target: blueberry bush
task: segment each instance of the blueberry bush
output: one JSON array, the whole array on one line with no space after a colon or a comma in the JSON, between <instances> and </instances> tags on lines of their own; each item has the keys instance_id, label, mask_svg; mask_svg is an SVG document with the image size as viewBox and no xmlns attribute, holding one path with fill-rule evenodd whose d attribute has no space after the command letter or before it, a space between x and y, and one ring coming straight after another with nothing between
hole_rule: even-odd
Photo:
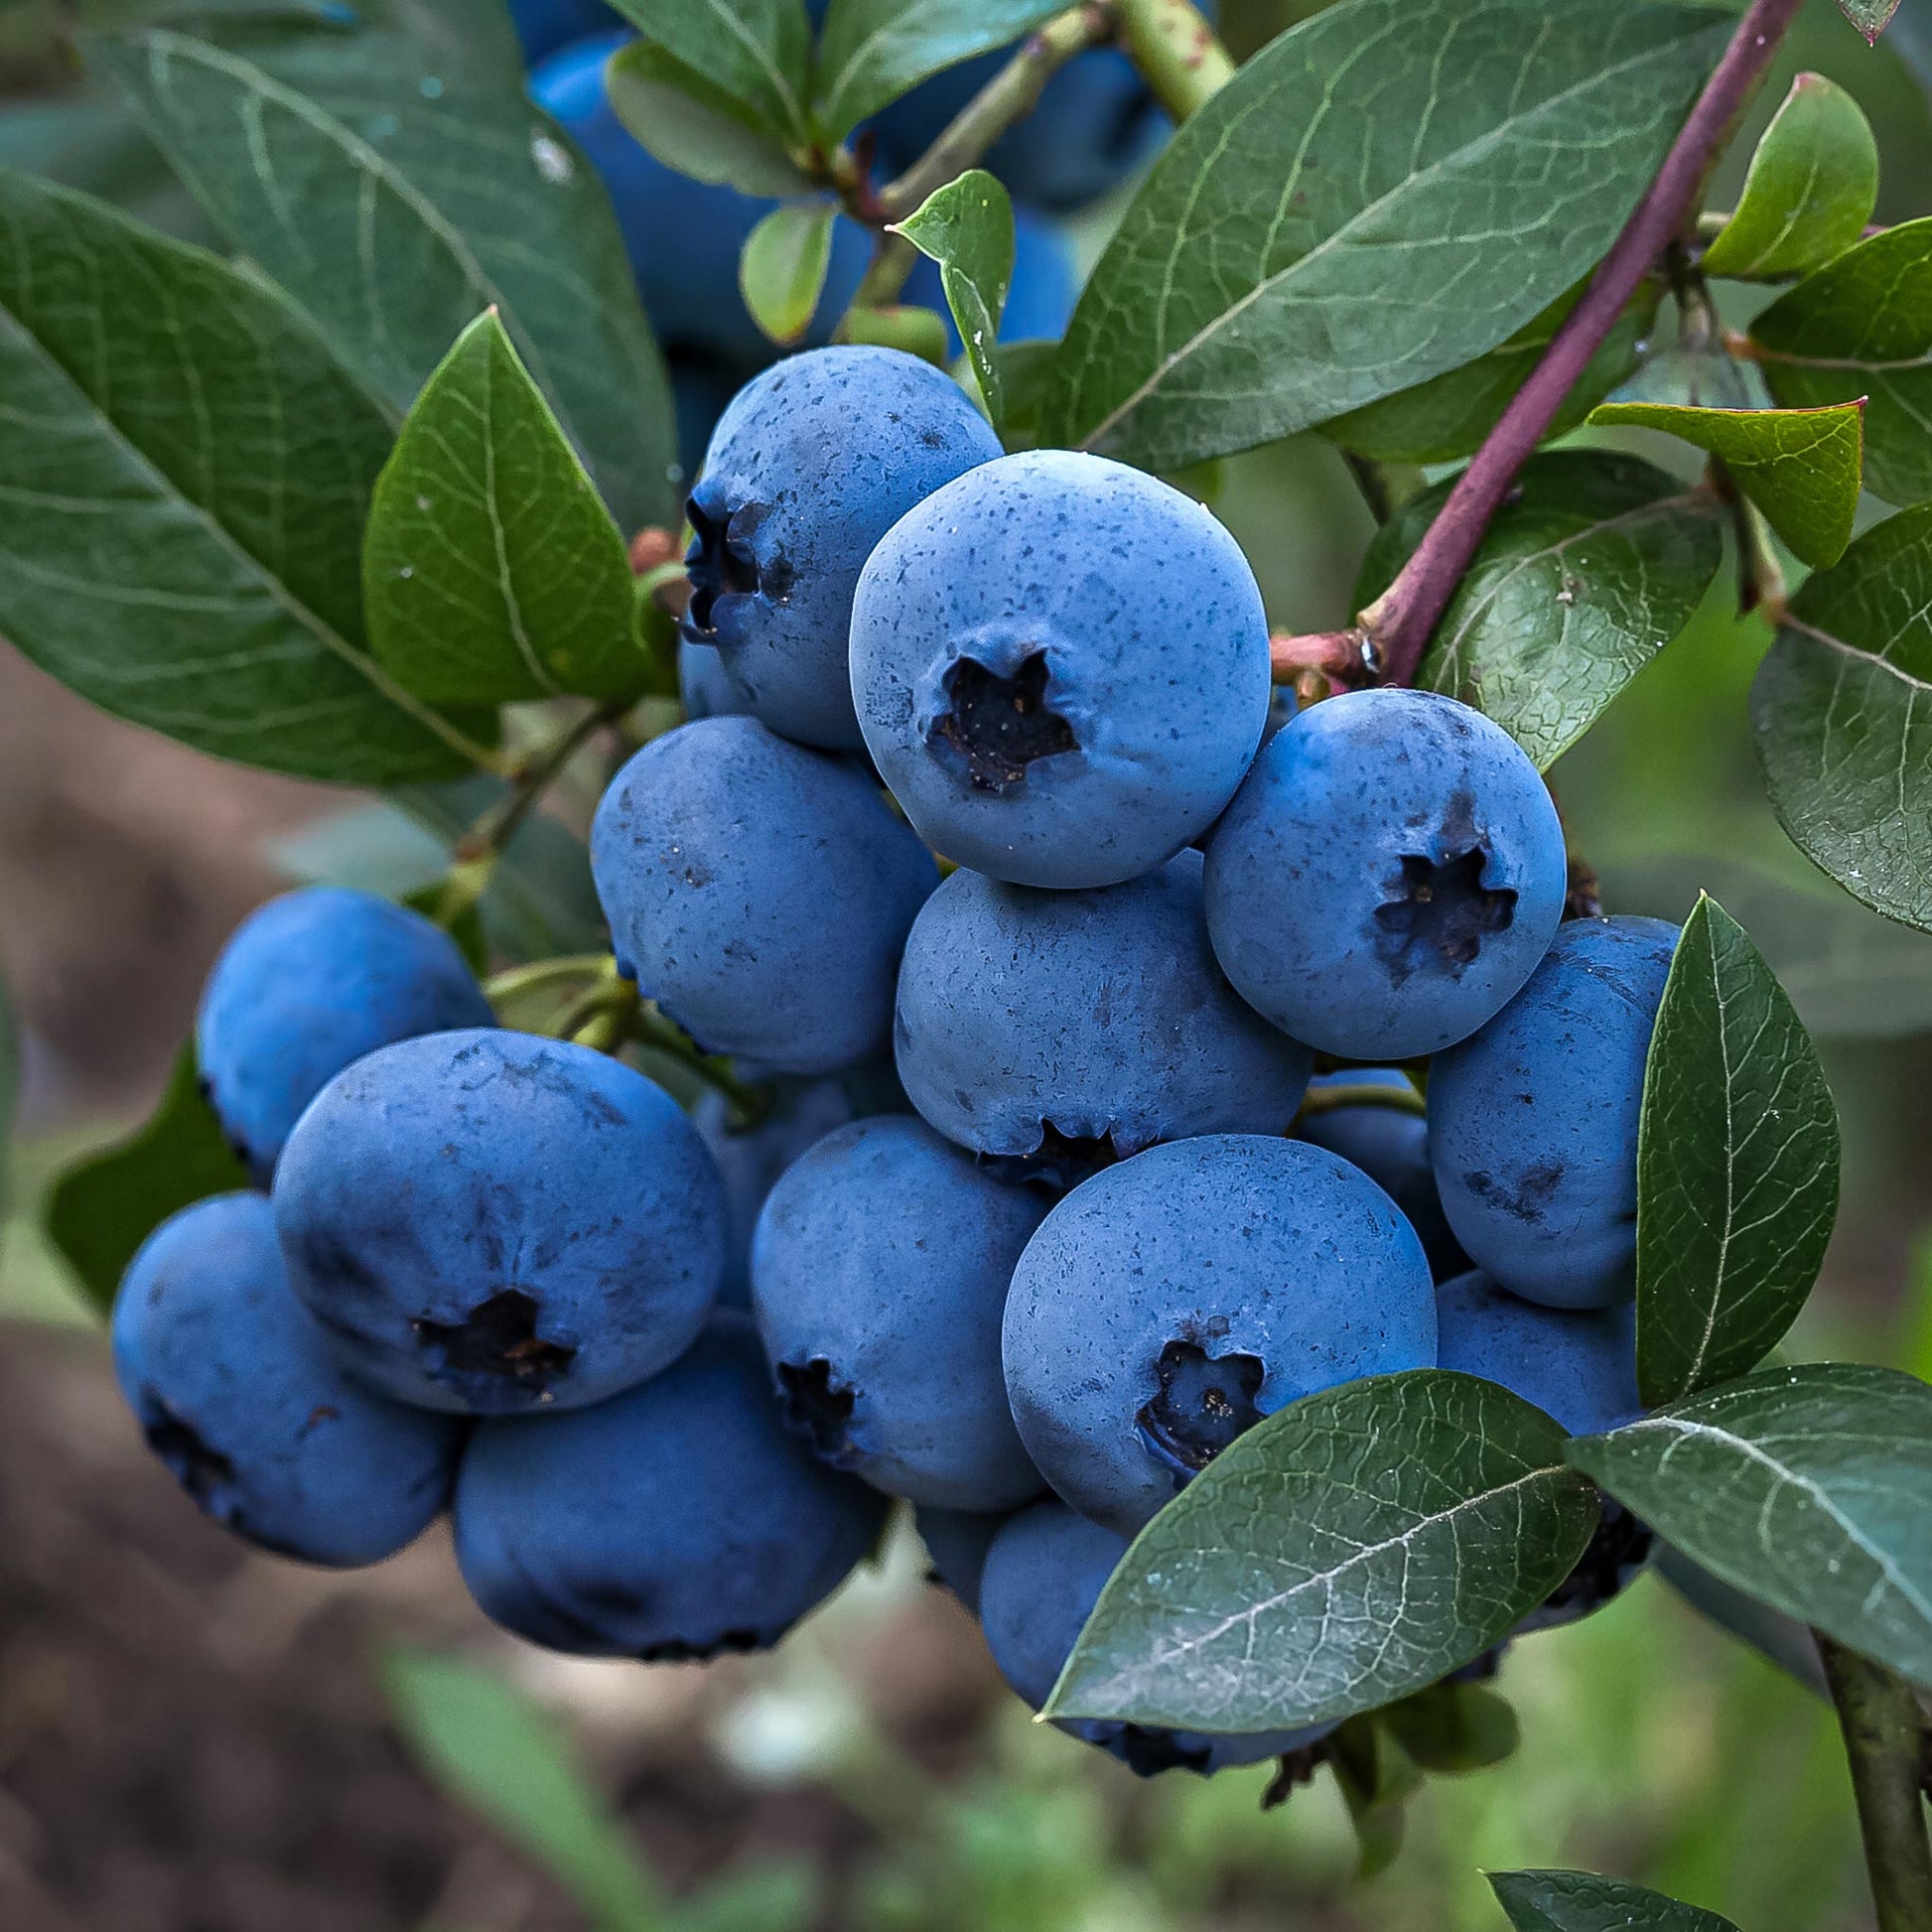
<instances>
[{"instance_id":1,"label":"blueberry bush","mask_svg":"<svg viewBox=\"0 0 1932 1932\"><path fill-rule=\"evenodd\" d=\"M118 1378L146 1442L205 1512L266 1550L319 1565L375 1563L448 1511L464 1582L489 1618L552 1650L655 1662L777 1645L907 1514L1021 1700L1142 1775L1275 1761L1270 1801L1332 1776L1378 1863L1418 1783L1495 1762L1516 1730L1488 1678L1518 1637L1586 1619L1648 1568L1827 1685L1840 1719L1880 1932L1932 1928L1925 1702L1932 1694L1932 1389L1905 1370L1780 1352L1818 1277L1840 1202L1839 1113L1800 1012L1745 925L1706 893L1682 924L1629 914L1569 840L1548 772L1713 608L1768 626L1748 705L1764 789L1791 844L1862 919L1932 929L1932 217L1877 225L1879 146L1851 90L1808 71L1720 176L1801 0L1334 0L1234 60L1189 0L242 1L78 9L69 44L97 112L187 192L158 202L60 146L0 170L0 633L96 706L216 758L373 793L440 858L386 897L345 863L249 916L216 963L161 1108L135 1138L57 1178L45 1223L111 1325ZM449 1710L547 1776L564 1825L520 1814L475 1760L451 1771L618 1925L659 1921L551 1740L463 1666L398 1654L390 1690L430 1761ZM1305 431L1327 440L1374 519L1346 621L1323 629L1217 510L1231 461ZM1605 1875L1523 1868L1489 1875L1516 1932L1721 1932L1726 1920ZM1845 0L1835 32L1876 43L1897 0Z\"/></svg>"}]
</instances>

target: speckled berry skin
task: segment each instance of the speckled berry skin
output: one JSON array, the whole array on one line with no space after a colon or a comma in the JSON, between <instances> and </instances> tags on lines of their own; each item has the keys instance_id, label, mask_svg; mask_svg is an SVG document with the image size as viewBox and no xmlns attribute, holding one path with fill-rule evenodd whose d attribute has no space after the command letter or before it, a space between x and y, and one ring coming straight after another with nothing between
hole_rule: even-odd
<instances>
[{"instance_id":1,"label":"speckled berry skin","mask_svg":"<svg viewBox=\"0 0 1932 1932\"><path fill-rule=\"evenodd\" d=\"M1094 1175L1058 1202L1031 1241L1014 1275L1004 1322L1004 1360L1015 1421L1035 1464L1065 1502L1122 1535L1132 1535L1239 1431L1301 1396L1360 1377L1430 1366L1437 1362L1436 1297L1420 1242L1388 1197L1354 1167L1307 1143L1236 1134L1160 1146Z\"/></svg>"},{"instance_id":2,"label":"speckled berry skin","mask_svg":"<svg viewBox=\"0 0 1932 1932\"><path fill-rule=\"evenodd\" d=\"M671 1097L631 1067L582 1046L505 1031L451 1033L390 1046L356 1063L325 1088L291 1138L273 1192L275 1220L293 1286L357 1376L388 1395L430 1408L492 1416L600 1402L668 1366L692 1343L714 1304L724 1263L724 1199L715 1165Z\"/></svg>"},{"instance_id":3,"label":"speckled berry skin","mask_svg":"<svg viewBox=\"0 0 1932 1932\"><path fill-rule=\"evenodd\" d=\"M867 561L852 610L850 678L866 744L887 783L928 843L954 861L1007 882L1060 890L1106 886L1139 877L1188 845L1216 819L1238 787L1262 739L1271 691L1267 622L1253 574L1235 541L1205 508L1153 477L1106 459L1059 450L1004 456L935 492L893 527Z\"/></svg>"},{"instance_id":4,"label":"speckled berry skin","mask_svg":"<svg viewBox=\"0 0 1932 1932\"><path fill-rule=\"evenodd\" d=\"M268 1200L255 1192L207 1198L175 1214L148 1237L127 1270L113 1311L112 1337L117 1379L153 1449L207 1516L263 1549L316 1564L346 1568L378 1562L411 1542L445 1506L454 1472L461 1426L452 1420L387 1402L348 1379L323 1332L289 1289Z\"/></svg>"},{"instance_id":5,"label":"speckled berry skin","mask_svg":"<svg viewBox=\"0 0 1932 1932\"><path fill-rule=\"evenodd\" d=\"M1308 1052L1259 1020L1231 990L1213 958L1200 912L1200 855L1187 851L1139 881L1090 892L1052 893L1004 885L964 870L953 873L926 902L906 944L898 985L895 1055L907 1095L926 1120L952 1141L981 1154L1024 1158L1045 1151L1047 1142L1108 1140L1112 1155L1129 1155L1159 1140L1226 1131L1285 1132L1299 1105L1311 1066Z\"/></svg>"},{"instance_id":6,"label":"speckled berry skin","mask_svg":"<svg viewBox=\"0 0 1932 1932\"><path fill-rule=\"evenodd\" d=\"M1432 1159L1445 1211L1469 1258L1506 1290L1555 1309L1602 1309L1634 1294L1637 1133L1646 1056L1679 929L1658 919L1616 917L1568 921L1525 988L1478 1034L1434 1061L1429 1096Z\"/></svg>"},{"instance_id":7,"label":"speckled berry skin","mask_svg":"<svg viewBox=\"0 0 1932 1932\"><path fill-rule=\"evenodd\" d=\"M195 1026L200 1074L216 1117L258 1185L267 1186L289 1134L303 1110L333 1076L376 1047L428 1033L490 1026L494 1016L472 971L449 935L420 914L367 892L320 885L288 893L256 908L229 937L204 989Z\"/></svg>"},{"instance_id":8,"label":"speckled berry skin","mask_svg":"<svg viewBox=\"0 0 1932 1932\"><path fill-rule=\"evenodd\" d=\"M1220 962L1244 997L1276 1025L1321 1051L1356 1059L1406 1059L1436 1051L1471 1035L1526 982L1558 928L1567 889L1566 847L1556 807L1530 759L1500 728L1468 706L1435 693L1382 689L1338 696L1309 708L1271 740L1208 843L1205 892L1208 924Z\"/></svg>"},{"instance_id":9,"label":"speckled berry skin","mask_svg":"<svg viewBox=\"0 0 1932 1932\"><path fill-rule=\"evenodd\" d=\"M890 1041L896 973L905 936L939 875L932 859L861 767L783 741L750 718L714 718L686 725L646 745L624 765L600 802L591 836L592 873L618 951L644 991L708 1050L744 1055L775 1070L803 1074L831 1071L883 1053Z\"/></svg>"},{"instance_id":10,"label":"speckled berry skin","mask_svg":"<svg viewBox=\"0 0 1932 1932\"><path fill-rule=\"evenodd\" d=\"M952 1510L998 1511L1031 1499L1045 1487L1016 1433L1003 1380L1000 1326L1012 1270L1049 1204L1043 1191L1002 1184L915 1117L884 1116L839 1127L790 1166L773 1186L759 1219L752 1255L753 1308L788 1418L828 1460L889 1494Z\"/></svg>"},{"instance_id":11,"label":"speckled berry skin","mask_svg":"<svg viewBox=\"0 0 1932 1932\"><path fill-rule=\"evenodd\" d=\"M1044 1704L1106 1583L1128 1547L1128 1539L1083 1518L1062 1503L1048 1499L1009 1517L990 1541L979 1586L979 1611L991 1655L1008 1685L1035 1711ZM1204 1775L1277 1756L1314 1742L1335 1726L1326 1724L1295 1731L1215 1735L1133 1725L1111 1720L1061 1720L1057 1726L1117 1757L1142 1777L1180 1767Z\"/></svg>"},{"instance_id":12,"label":"speckled berry skin","mask_svg":"<svg viewBox=\"0 0 1932 1932\"><path fill-rule=\"evenodd\" d=\"M771 366L741 390L717 425L686 510L695 534L688 558L693 594L681 629L687 640L717 645L736 684L767 727L801 744L847 752L863 747L846 666L855 585L872 548L903 514L944 484L1001 454L997 436L960 388L945 373L903 351L866 345L840 345L793 355Z\"/></svg>"},{"instance_id":13,"label":"speckled berry skin","mask_svg":"<svg viewBox=\"0 0 1932 1932\"><path fill-rule=\"evenodd\" d=\"M980 1585L991 1541L1012 1512L984 1513L920 1507L914 1513L915 1528L929 1558L932 1578L949 1590L970 1613L978 1615Z\"/></svg>"},{"instance_id":14,"label":"speckled berry skin","mask_svg":"<svg viewBox=\"0 0 1932 1932\"><path fill-rule=\"evenodd\" d=\"M1636 1385L1634 1326L1629 1308L1570 1311L1547 1308L1507 1293L1479 1271L1470 1271L1442 1284L1438 1292L1439 1366L1499 1383L1543 1410L1576 1436L1605 1432L1639 1416L1642 1407Z\"/></svg>"},{"instance_id":15,"label":"speckled berry skin","mask_svg":"<svg viewBox=\"0 0 1932 1932\"><path fill-rule=\"evenodd\" d=\"M1422 1115L1372 1103L1305 1113L1297 1129L1300 1137L1356 1165L1387 1192L1417 1232L1439 1283L1467 1270L1469 1265L1444 1215L1429 1155L1427 1123ZM1384 1086L1413 1096L1417 1090L1405 1074L1394 1068L1354 1068L1314 1076L1310 1083L1311 1093L1360 1086Z\"/></svg>"},{"instance_id":16,"label":"speckled berry skin","mask_svg":"<svg viewBox=\"0 0 1932 1932\"><path fill-rule=\"evenodd\" d=\"M575 1654L672 1661L769 1647L840 1584L880 1534L888 1503L858 1480L826 1467L782 1425L749 1321L720 1316L680 1361L641 1387L589 1410L479 1425L463 1457L454 1506L456 1550L465 1583L487 1616L536 1643Z\"/></svg>"}]
</instances>

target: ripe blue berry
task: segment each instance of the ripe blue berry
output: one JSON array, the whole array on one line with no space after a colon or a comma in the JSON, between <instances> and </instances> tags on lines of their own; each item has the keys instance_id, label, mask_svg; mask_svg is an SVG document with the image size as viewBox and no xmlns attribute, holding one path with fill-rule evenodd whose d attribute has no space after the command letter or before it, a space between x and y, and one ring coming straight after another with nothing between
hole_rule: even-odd
<instances>
[{"instance_id":1,"label":"ripe blue berry","mask_svg":"<svg viewBox=\"0 0 1932 1932\"><path fill-rule=\"evenodd\" d=\"M592 35L600 35L621 27L621 19L604 0L509 0L509 12L527 63L534 65L559 50Z\"/></svg>"},{"instance_id":2,"label":"ripe blue berry","mask_svg":"<svg viewBox=\"0 0 1932 1932\"><path fill-rule=\"evenodd\" d=\"M909 1099L930 1124L962 1147L1004 1159L1018 1174L1069 1182L1096 1166L1163 1140L1226 1131L1285 1132L1309 1079L1310 1055L1257 1018L1228 986L1208 946L1200 905L1200 857L1188 851L1142 879L1094 892L1052 893L1005 885L962 869L948 877L914 921L900 970L896 1035L897 1067Z\"/></svg>"},{"instance_id":3,"label":"ripe blue berry","mask_svg":"<svg viewBox=\"0 0 1932 1932\"><path fill-rule=\"evenodd\" d=\"M790 1421L826 1459L893 1495L947 1509L989 1511L1014 1507L1044 1487L1016 1434L1002 1375L1001 1320L1012 1270L1048 1204L1036 1190L1005 1186L914 1117L882 1116L838 1128L801 1157L777 1180L759 1216L752 1256L753 1308Z\"/></svg>"},{"instance_id":4,"label":"ripe blue berry","mask_svg":"<svg viewBox=\"0 0 1932 1932\"><path fill-rule=\"evenodd\" d=\"M914 1515L915 1528L931 1563L931 1577L951 1591L970 1613L978 1615L981 1578L992 1539L1009 1517L1009 1512L986 1513L919 1507Z\"/></svg>"},{"instance_id":5,"label":"ripe blue berry","mask_svg":"<svg viewBox=\"0 0 1932 1932\"><path fill-rule=\"evenodd\" d=\"M861 767L781 740L749 717L703 719L654 740L625 763L599 805L591 837L592 871L619 952L649 997L709 1050L743 1055L785 1073L823 1073L881 1054L890 1040L895 978L907 930L938 877L933 861Z\"/></svg>"},{"instance_id":6,"label":"ripe blue berry","mask_svg":"<svg viewBox=\"0 0 1932 1932\"><path fill-rule=\"evenodd\" d=\"M1044 1703L1108 1580L1128 1546L1128 1539L1084 1518L1050 1498L1008 1517L990 1541L979 1586L979 1611L991 1655L1010 1687L1036 1711ZM1180 1767L1204 1775L1270 1758L1314 1742L1334 1727L1327 1724L1294 1731L1215 1735L1091 1719L1056 1721L1060 1728L1113 1754L1142 1777Z\"/></svg>"},{"instance_id":7,"label":"ripe blue berry","mask_svg":"<svg viewBox=\"0 0 1932 1932\"><path fill-rule=\"evenodd\" d=\"M1629 1299L1634 1291L1637 1133L1646 1057L1678 931L1663 920L1621 917L1567 922L1525 988L1475 1035L1438 1058L1432 1067L1429 1100L1432 1157L1445 1213L1470 1259L1505 1290L1556 1309L1599 1309Z\"/></svg>"},{"instance_id":8,"label":"ripe blue berry","mask_svg":"<svg viewBox=\"0 0 1932 1932\"><path fill-rule=\"evenodd\" d=\"M1596 1435L1630 1421L1642 1411L1636 1385L1633 1325L1629 1309L1558 1310L1528 1302L1501 1289L1480 1271L1470 1271L1442 1284L1438 1292L1439 1365L1501 1384L1545 1411L1574 1435Z\"/></svg>"},{"instance_id":9,"label":"ripe blue berry","mask_svg":"<svg viewBox=\"0 0 1932 1932\"><path fill-rule=\"evenodd\" d=\"M943 485L1000 454L1000 443L986 420L948 376L913 355L878 346L836 346L787 357L757 377L737 396L717 426L686 509L695 536L687 559L693 593L682 627L687 640L717 645L734 680L765 726L798 743L838 750L861 749L846 661L855 586L874 546L904 513Z\"/></svg>"},{"instance_id":10,"label":"ripe blue berry","mask_svg":"<svg viewBox=\"0 0 1932 1932\"><path fill-rule=\"evenodd\" d=\"M1305 1143L1234 1134L1162 1145L1094 1175L1054 1206L1028 1247L1014 1275L1004 1325L1004 1360L1015 1421L1037 1467L1063 1499L1097 1522L1130 1536L1244 1429L1298 1397L1360 1377L1434 1365L1437 1355L1435 1293L1418 1238L1385 1194L1348 1163Z\"/></svg>"},{"instance_id":11,"label":"ripe blue berry","mask_svg":"<svg viewBox=\"0 0 1932 1932\"><path fill-rule=\"evenodd\" d=\"M1271 690L1267 622L1253 575L1236 542L1201 505L1146 474L1104 459L1059 450L1005 456L938 489L887 532L867 563L851 611L851 684L867 746L887 783L929 844L956 862L1010 883L1061 889L1105 886L1140 877L1205 832L1233 796L1262 739Z\"/></svg>"},{"instance_id":12,"label":"ripe blue berry","mask_svg":"<svg viewBox=\"0 0 1932 1932\"><path fill-rule=\"evenodd\" d=\"M267 1198L242 1192L204 1200L174 1215L150 1235L129 1266L115 1305L112 1328L117 1379L154 1451L207 1516L262 1548L313 1563L345 1567L374 1563L409 1544L444 1507L461 1435L453 1421L389 1403L346 1377L323 1331L290 1291Z\"/></svg>"},{"instance_id":13,"label":"ripe blue berry","mask_svg":"<svg viewBox=\"0 0 1932 1932\"><path fill-rule=\"evenodd\" d=\"M692 1342L713 1306L722 1272L724 1201L715 1166L676 1102L637 1071L585 1047L504 1031L444 1034L387 1047L355 1064L324 1089L292 1137L273 1190L276 1223L295 1289L360 1377L387 1394L431 1408L490 1416L599 1402L667 1367Z\"/></svg>"},{"instance_id":14,"label":"ripe blue berry","mask_svg":"<svg viewBox=\"0 0 1932 1932\"><path fill-rule=\"evenodd\" d=\"M462 1461L454 1507L457 1555L465 1581L486 1615L532 1641L572 1653L671 1661L767 1647L839 1585L877 1540L888 1505L876 1491L820 1463L780 1420L749 1322L723 1315L678 1363L635 1390L584 1411L479 1425Z\"/></svg>"},{"instance_id":15,"label":"ripe blue berry","mask_svg":"<svg viewBox=\"0 0 1932 1932\"><path fill-rule=\"evenodd\" d=\"M1405 1059L1439 1050L1472 1033L1526 982L1558 928L1567 889L1566 849L1557 810L1536 768L1506 733L1475 710L1438 694L1385 688L1336 697L1307 709L1269 743L1208 844L1206 914L1216 952L1237 990L1273 1023L1321 1051L1358 1059Z\"/></svg>"},{"instance_id":16,"label":"ripe blue berry","mask_svg":"<svg viewBox=\"0 0 1932 1932\"><path fill-rule=\"evenodd\" d=\"M306 1106L334 1075L379 1046L433 1032L490 1026L494 1017L472 971L449 935L420 914L367 892L313 886L273 898L243 920L219 955L202 995L195 1031L202 1081L218 1120L258 1184L267 1185L288 1136Z\"/></svg>"}]
</instances>

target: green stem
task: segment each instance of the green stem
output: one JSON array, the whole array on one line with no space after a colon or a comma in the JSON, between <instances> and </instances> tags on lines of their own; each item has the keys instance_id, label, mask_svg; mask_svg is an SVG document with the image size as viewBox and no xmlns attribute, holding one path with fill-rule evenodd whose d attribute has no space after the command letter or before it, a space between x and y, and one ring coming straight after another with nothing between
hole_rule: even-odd
<instances>
[{"instance_id":1,"label":"green stem","mask_svg":"<svg viewBox=\"0 0 1932 1932\"><path fill-rule=\"evenodd\" d=\"M497 1004L568 981L603 977L615 964L610 954L585 954L551 958L504 970L483 982L483 992L492 1004Z\"/></svg>"},{"instance_id":2,"label":"green stem","mask_svg":"<svg viewBox=\"0 0 1932 1932\"><path fill-rule=\"evenodd\" d=\"M1308 1118L1355 1107L1375 1107L1419 1117L1426 1116L1426 1099L1412 1084L1396 1085L1364 1081L1310 1088L1304 1098L1298 1118Z\"/></svg>"},{"instance_id":3,"label":"green stem","mask_svg":"<svg viewBox=\"0 0 1932 1932\"><path fill-rule=\"evenodd\" d=\"M1932 1843L1928 1843L1922 1788L1925 1752L1922 1719L1915 1691L1892 1672L1813 1631L1845 1740L1879 1932L1927 1932L1932 1926Z\"/></svg>"},{"instance_id":4,"label":"green stem","mask_svg":"<svg viewBox=\"0 0 1932 1932\"><path fill-rule=\"evenodd\" d=\"M763 1087L741 1080L726 1058L704 1055L686 1034L651 1004L641 1003L634 1017L630 1036L682 1064L726 1099L732 1111L732 1128L742 1132L759 1124L769 1110L769 1095Z\"/></svg>"},{"instance_id":5,"label":"green stem","mask_svg":"<svg viewBox=\"0 0 1932 1932\"><path fill-rule=\"evenodd\" d=\"M459 864L483 859L501 851L532 809L588 740L629 710L630 699L607 700L591 707L553 739L537 747L519 760L509 775L507 793L470 827L456 847Z\"/></svg>"},{"instance_id":6,"label":"green stem","mask_svg":"<svg viewBox=\"0 0 1932 1932\"><path fill-rule=\"evenodd\" d=\"M1427 485L1423 469L1416 465L1384 462L1343 449L1343 460L1368 509L1378 523L1387 523L1398 510Z\"/></svg>"},{"instance_id":7,"label":"green stem","mask_svg":"<svg viewBox=\"0 0 1932 1932\"><path fill-rule=\"evenodd\" d=\"M1189 0L1119 0L1121 43L1153 92L1176 123L1183 121L1233 76L1236 66L1205 18Z\"/></svg>"}]
</instances>

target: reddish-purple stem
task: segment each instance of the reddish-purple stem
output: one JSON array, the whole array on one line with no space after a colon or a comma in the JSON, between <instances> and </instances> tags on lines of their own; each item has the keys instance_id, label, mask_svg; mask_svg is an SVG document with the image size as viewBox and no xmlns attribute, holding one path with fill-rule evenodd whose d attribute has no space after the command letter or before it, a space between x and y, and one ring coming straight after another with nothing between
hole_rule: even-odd
<instances>
[{"instance_id":1,"label":"reddish-purple stem","mask_svg":"<svg viewBox=\"0 0 1932 1932\"><path fill-rule=\"evenodd\" d=\"M1381 654L1388 684L1411 683L1423 651L1521 467L1542 441L1565 400L1655 261L1690 221L1705 178L1738 114L1768 68L1802 0L1753 0L1650 187L1542 357L1460 477L1420 544L1385 595L1361 615L1363 626Z\"/></svg>"}]
</instances>

